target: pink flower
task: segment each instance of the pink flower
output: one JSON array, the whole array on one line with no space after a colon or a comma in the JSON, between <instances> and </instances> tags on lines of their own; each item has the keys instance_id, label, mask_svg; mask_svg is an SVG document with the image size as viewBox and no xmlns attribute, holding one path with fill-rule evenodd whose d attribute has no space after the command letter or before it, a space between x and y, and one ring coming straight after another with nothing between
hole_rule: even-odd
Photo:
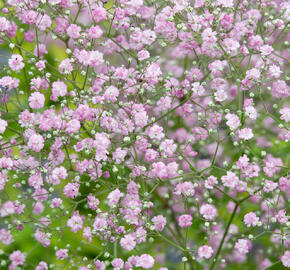
<instances>
[{"instance_id":1,"label":"pink flower","mask_svg":"<svg viewBox=\"0 0 290 270\"><path fill-rule=\"evenodd\" d=\"M61 81L57 81L52 84L52 91L51 100L56 101L57 101L58 97L64 97L67 93L67 87L65 83Z\"/></svg>"},{"instance_id":2,"label":"pink flower","mask_svg":"<svg viewBox=\"0 0 290 270\"><path fill-rule=\"evenodd\" d=\"M158 83L158 78L162 73L160 68L158 64L154 63L153 63L147 68L146 73L145 75L146 79L149 83L156 84Z\"/></svg>"},{"instance_id":3,"label":"pink flower","mask_svg":"<svg viewBox=\"0 0 290 270\"><path fill-rule=\"evenodd\" d=\"M221 177L222 182L225 187L234 188L235 188L239 181L239 179L236 175L236 174L230 171L229 172L228 170L227 175Z\"/></svg>"},{"instance_id":4,"label":"pink flower","mask_svg":"<svg viewBox=\"0 0 290 270\"><path fill-rule=\"evenodd\" d=\"M40 71L44 70L46 66L46 61L45 60L42 60L38 61L35 65Z\"/></svg>"},{"instance_id":5,"label":"pink flower","mask_svg":"<svg viewBox=\"0 0 290 270\"><path fill-rule=\"evenodd\" d=\"M36 24L37 22L37 27L38 27L40 31L44 31L51 26L52 22L51 18L46 14L39 16L37 21Z\"/></svg>"},{"instance_id":6,"label":"pink flower","mask_svg":"<svg viewBox=\"0 0 290 270\"><path fill-rule=\"evenodd\" d=\"M235 243L235 248L239 253L243 254L247 254L249 252L250 246L250 240L246 239L239 239L238 242Z\"/></svg>"},{"instance_id":7,"label":"pink flower","mask_svg":"<svg viewBox=\"0 0 290 270\"><path fill-rule=\"evenodd\" d=\"M144 30L142 34L142 43L146 45L150 45L155 41L156 37L156 36L155 32L149 29L145 30Z\"/></svg>"},{"instance_id":8,"label":"pink flower","mask_svg":"<svg viewBox=\"0 0 290 270\"><path fill-rule=\"evenodd\" d=\"M9 255L9 259L12 261L9 267L9 269L15 269L17 266L25 264L24 263L26 258L24 254L21 251L17 250L15 251Z\"/></svg>"},{"instance_id":9,"label":"pink flower","mask_svg":"<svg viewBox=\"0 0 290 270\"><path fill-rule=\"evenodd\" d=\"M148 59L150 57L150 53L146 50L143 50L139 51L137 55L138 55L138 59L141 61Z\"/></svg>"},{"instance_id":10,"label":"pink flower","mask_svg":"<svg viewBox=\"0 0 290 270\"><path fill-rule=\"evenodd\" d=\"M99 214L95 219L93 224L93 228L97 231L101 231L101 232L106 230L107 228L108 222L106 218L107 217L105 217L101 214Z\"/></svg>"},{"instance_id":11,"label":"pink flower","mask_svg":"<svg viewBox=\"0 0 290 270\"><path fill-rule=\"evenodd\" d=\"M200 258L204 258L208 259L212 256L213 252L213 250L211 246L205 245L198 248L198 255Z\"/></svg>"},{"instance_id":12,"label":"pink flower","mask_svg":"<svg viewBox=\"0 0 290 270\"><path fill-rule=\"evenodd\" d=\"M239 132L239 138L244 140L248 140L254 137L252 130L249 128L244 128L245 129L241 129Z\"/></svg>"},{"instance_id":13,"label":"pink flower","mask_svg":"<svg viewBox=\"0 0 290 270\"><path fill-rule=\"evenodd\" d=\"M119 97L119 90L114 86L110 86L110 87L106 89L103 96L105 100L108 100L112 102L116 102L117 100L118 95Z\"/></svg>"},{"instance_id":14,"label":"pink flower","mask_svg":"<svg viewBox=\"0 0 290 270\"><path fill-rule=\"evenodd\" d=\"M191 89L193 93L194 94L198 96L200 96L204 95L205 91L204 87L198 82L195 82L192 84L192 88Z\"/></svg>"},{"instance_id":15,"label":"pink flower","mask_svg":"<svg viewBox=\"0 0 290 270\"><path fill-rule=\"evenodd\" d=\"M0 229L0 240L4 245L8 245L13 242L13 238L10 231L5 229Z\"/></svg>"},{"instance_id":16,"label":"pink flower","mask_svg":"<svg viewBox=\"0 0 290 270\"><path fill-rule=\"evenodd\" d=\"M77 183L68 183L68 184L64 186L63 192L66 197L73 198L77 197L79 189L79 184Z\"/></svg>"},{"instance_id":17,"label":"pink flower","mask_svg":"<svg viewBox=\"0 0 290 270\"><path fill-rule=\"evenodd\" d=\"M253 227L257 226L257 225L259 221L259 219L254 212L251 212L247 213L244 217L244 222L247 226L248 227L253 226Z\"/></svg>"},{"instance_id":18,"label":"pink flower","mask_svg":"<svg viewBox=\"0 0 290 270\"><path fill-rule=\"evenodd\" d=\"M282 243L289 250L287 204L290 197L290 178L288 174L287 144L290 140L290 108L287 102L290 95L288 67L287 35L290 7L287 1L193 0L150 1L138 0L120 0L107 4L107 0L5 0L0 9L0 44L8 53L7 64L0 69L0 245L4 247L0 264L4 269L32 268L36 270L45 270L56 267L53 261L65 268L106 270L158 269L166 270L167 260L164 237L175 237L174 229L187 230L187 243L178 243L180 239L172 239L186 249L194 240L197 260L205 270L217 254L216 268L243 268L254 261L258 268L263 268L280 259L282 264L289 265L289 252L280 252ZM32 254L26 255L21 236L32 228L31 240L49 251L34 259ZM267 225L268 221L273 225L270 242L255 236L261 226ZM82 245L98 244L104 253L94 259ZM254 244L272 250L272 254L253 254L258 256L247 256ZM244 226L230 225L224 217L235 213L233 224L241 220ZM163 237L155 245L151 243L154 237L162 233ZM182 268L184 262L177 262L173 269ZM61 50L60 54L54 52L55 46ZM41 261L45 256L48 262Z\"/></svg>"},{"instance_id":19,"label":"pink flower","mask_svg":"<svg viewBox=\"0 0 290 270\"><path fill-rule=\"evenodd\" d=\"M233 5L233 0L217 0L217 5L221 5L226 8L228 8L233 7L234 3Z\"/></svg>"},{"instance_id":20,"label":"pink flower","mask_svg":"<svg viewBox=\"0 0 290 270\"><path fill-rule=\"evenodd\" d=\"M286 211L282 209L283 210L279 210L278 214L276 216L279 222L279 223L284 224L288 222L288 218L286 214Z\"/></svg>"},{"instance_id":21,"label":"pink flower","mask_svg":"<svg viewBox=\"0 0 290 270\"><path fill-rule=\"evenodd\" d=\"M2 119L0 119L0 132L2 135L5 131L8 125L7 121L6 121Z\"/></svg>"},{"instance_id":22,"label":"pink flower","mask_svg":"<svg viewBox=\"0 0 290 270\"><path fill-rule=\"evenodd\" d=\"M272 89L272 96L275 98L288 98L286 97L290 96L290 88L286 83L284 80L276 80L273 82Z\"/></svg>"},{"instance_id":23,"label":"pink flower","mask_svg":"<svg viewBox=\"0 0 290 270\"><path fill-rule=\"evenodd\" d=\"M261 55L263 56L267 56L271 54L273 50L273 47L268 45L264 45L260 47Z\"/></svg>"},{"instance_id":24,"label":"pink flower","mask_svg":"<svg viewBox=\"0 0 290 270\"><path fill-rule=\"evenodd\" d=\"M185 228L191 226L192 224L192 216L190 215L184 214L186 215L183 215L179 216L178 220L178 224L181 228Z\"/></svg>"},{"instance_id":25,"label":"pink flower","mask_svg":"<svg viewBox=\"0 0 290 270\"><path fill-rule=\"evenodd\" d=\"M119 189L117 189L113 191L107 196L108 201L109 200L108 204L109 206L116 205L117 205L121 197L125 196L123 195L125 194L121 193Z\"/></svg>"},{"instance_id":26,"label":"pink flower","mask_svg":"<svg viewBox=\"0 0 290 270\"><path fill-rule=\"evenodd\" d=\"M261 74L260 70L257 69L257 68L253 68L249 70L246 73L246 79L251 80L256 80L260 79Z\"/></svg>"},{"instance_id":27,"label":"pink flower","mask_svg":"<svg viewBox=\"0 0 290 270\"><path fill-rule=\"evenodd\" d=\"M78 39L80 36L81 27L75 24L71 24L67 29L67 34L70 38L74 39Z\"/></svg>"},{"instance_id":28,"label":"pink flower","mask_svg":"<svg viewBox=\"0 0 290 270\"><path fill-rule=\"evenodd\" d=\"M67 74L67 75L71 73L73 71L73 67L70 61L71 60L67 58L67 59L62 60L59 65L59 71L63 74Z\"/></svg>"},{"instance_id":29,"label":"pink flower","mask_svg":"<svg viewBox=\"0 0 290 270\"><path fill-rule=\"evenodd\" d=\"M66 126L66 132L72 134L70 133L74 133L78 132L81 126L80 121L76 119L73 119L69 121Z\"/></svg>"},{"instance_id":30,"label":"pink flower","mask_svg":"<svg viewBox=\"0 0 290 270\"><path fill-rule=\"evenodd\" d=\"M159 215L154 217L153 216L152 221L154 225L155 230L158 231L162 231L164 228L166 224L166 222L167 222L165 217L161 215Z\"/></svg>"},{"instance_id":31,"label":"pink flower","mask_svg":"<svg viewBox=\"0 0 290 270\"><path fill-rule=\"evenodd\" d=\"M41 58L46 54L49 52L47 50L45 44L40 44L37 46L35 46L34 54L37 56L39 56Z\"/></svg>"},{"instance_id":32,"label":"pink flower","mask_svg":"<svg viewBox=\"0 0 290 270\"><path fill-rule=\"evenodd\" d=\"M92 238L93 236L92 231L90 227L85 227L83 230L83 238L84 236L87 240L88 239L89 242L92 242Z\"/></svg>"},{"instance_id":33,"label":"pink flower","mask_svg":"<svg viewBox=\"0 0 290 270\"><path fill-rule=\"evenodd\" d=\"M45 96L42 94L38 92L33 92L35 93L32 93L28 100L29 100L29 106L33 109L39 109L43 108L45 101Z\"/></svg>"},{"instance_id":34,"label":"pink flower","mask_svg":"<svg viewBox=\"0 0 290 270\"><path fill-rule=\"evenodd\" d=\"M166 154L166 155L170 156L174 154L177 148L177 146L174 142L174 140L170 139L165 139L165 140L161 142L160 146L160 150Z\"/></svg>"},{"instance_id":35,"label":"pink flower","mask_svg":"<svg viewBox=\"0 0 290 270\"><path fill-rule=\"evenodd\" d=\"M97 51L90 51L88 57L89 55L88 60L88 65L92 66L93 67L97 67L103 63L104 63L103 54L101 52Z\"/></svg>"},{"instance_id":36,"label":"pink flower","mask_svg":"<svg viewBox=\"0 0 290 270\"><path fill-rule=\"evenodd\" d=\"M124 265L124 261L122 259L118 258L117 258L112 261L112 265L114 268L114 270L118 270L122 269Z\"/></svg>"},{"instance_id":37,"label":"pink flower","mask_svg":"<svg viewBox=\"0 0 290 270\"><path fill-rule=\"evenodd\" d=\"M265 180L264 185L263 191L267 192L271 192L275 189L277 188L278 184L270 180Z\"/></svg>"},{"instance_id":38,"label":"pink flower","mask_svg":"<svg viewBox=\"0 0 290 270\"><path fill-rule=\"evenodd\" d=\"M42 136L38 134L33 134L29 139L27 144L28 148L36 152L40 152L43 149L44 145L44 140Z\"/></svg>"},{"instance_id":39,"label":"pink flower","mask_svg":"<svg viewBox=\"0 0 290 270\"><path fill-rule=\"evenodd\" d=\"M89 28L88 33L91 38L96 39L100 38L103 34L103 30L97 25L95 26L93 26Z\"/></svg>"},{"instance_id":40,"label":"pink flower","mask_svg":"<svg viewBox=\"0 0 290 270\"><path fill-rule=\"evenodd\" d=\"M60 249L58 250L57 250L55 254L56 254L57 259L63 260L68 257L68 250L66 249Z\"/></svg>"},{"instance_id":41,"label":"pink flower","mask_svg":"<svg viewBox=\"0 0 290 270\"><path fill-rule=\"evenodd\" d=\"M237 51L240 46L239 42L233 39L229 38L228 38L226 39L225 39L223 43L225 48L224 48L226 52L230 54L232 56L236 55L237 53Z\"/></svg>"},{"instance_id":42,"label":"pink flower","mask_svg":"<svg viewBox=\"0 0 290 270\"><path fill-rule=\"evenodd\" d=\"M148 128L148 135L151 139L155 139L160 141L165 136L163 132L163 128L156 124L155 123L152 127Z\"/></svg>"},{"instance_id":43,"label":"pink flower","mask_svg":"<svg viewBox=\"0 0 290 270\"><path fill-rule=\"evenodd\" d=\"M95 196L89 195L87 198L88 203L89 207L93 210L96 210L97 209L100 202Z\"/></svg>"},{"instance_id":44,"label":"pink flower","mask_svg":"<svg viewBox=\"0 0 290 270\"><path fill-rule=\"evenodd\" d=\"M43 247L47 247L49 246L51 242L50 238L50 234L49 233L45 233L41 231L38 228L34 234L35 239L40 243L41 243Z\"/></svg>"},{"instance_id":45,"label":"pink flower","mask_svg":"<svg viewBox=\"0 0 290 270\"><path fill-rule=\"evenodd\" d=\"M188 197L190 197L194 196L195 193L194 186L191 182L182 182L184 183L180 183L176 185L174 190L174 194L181 195Z\"/></svg>"},{"instance_id":46,"label":"pink flower","mask_svg":"<svg viewBox=\"0 0 290 270\"><path fill-rule=\"evenodd\" d=\"M289 179L285 177L281 177L279 180L279 188L283 191L287 191L285 190L290 189L290 179Z\"/></svg>"},{"instance_id":47,"label":"pink flower","mask_svg":"<svg viewBox=\"0 0 290 270\"><path fill-rule=\"evenodd\" d=\"M290 251L286 251L282 257L281 258L282 264L286 267L290 267Z\"/></svg>"},{"instance_id":48,"label":"pink flower","mask_svg":"<svg viewBox=\"0 0 290 270\"><path fill-rule=\"evenodd\" d=\"M96 270L105 270L106 267L104 262L99 261L101 260L96 260L95 263Z\"/></svg>"},{"instance_id":49,"label":"pink flower","mask_svg":"<svg viewBox=\"0 0 290 270\"><path fill-rule=\"evenodd\" d=\"M208 137L208 133L206 129L200 127L196 127L192 129L192 131L196 140L206 140Z\"/></svg>"},{"instance_id":50,"label":"pink flower","mask_svg":"<svg viewBox=\"0 0 290 270\"><path fill-rule=\"evenodd\" d=\"M14 88L18 88L19 84L19 79L13 78L9 76L5 76L0 79L0 86L1 86L8 89L9 90L13 89Z\"/></svg>"},{"instance_id":51,"label":"pink flower","mask_svg":"<svg viewBox=\"0 0 290 270\"><path fill-rule=\"evenodd\" d=\"M96 5L93 9L93 16L94 20L96 23L106 19L107 13L106 9L102 7L97 7Z\"/></svg>"},{"instance_id":52,"label":"pink flower","mask_svg":"<svg viewBox=\"0 0 290 270\"><path fill-rule=\"evenodd\" d=\"M240 121L238 116L234 114L227 113L225 117L227 121L226 123L230 128L234 130L235 129L237 129L240 125Z\"/></svg>"},{"instance_id":53,"label":"pink flower","mask_svg":"<svg viewBox=\"0 0 290 270\"><path fill-rule=\"evenodd\" d=\"M8 30L10 26L10 22L4 17L0 17L0 31L4 31L3 32Z\"/></svg>"},{"instance_id":54,"label":"pink flower","mask_svg":"<svg viewBox=\"0 0 290 270\"><path fill-rule=\"evenodd\" d=\"M28 42L32 43L34 39L35 35L34 36L34 31L31 30L24 33L24 39Z\"/></svg>"},{"instance_id":55,"label":"pink flower","mask_svg":"<svg viewBox=\"0 0 290 270\"><path fill-rule=\"evenodd\" d=\"M13 54L9 60L8 63L9 67L14 71L18 71L22 69L24 67L23 58L22 56L17 54Z\"/></svg>"},{"instance_id":56,"label":"pink flower","mask_svg":"<svg viewBox=\"0 0 290 270\"><path fill-rule=\"evenodd\" d=\"M24 23L29 24L35 24L36 21L38 16L38 12L37 12L33 10L28 10L26 11L25 11L23 15L23 19L22 19Z\"/></svg>"},{"instance_id":57,"label":"pink flower","mask_svg":"<svg viewBox=\"0 0 290 270\"><path fill-rule=\"evenodd\" d=\"M36 267L35 270L48 270L48 266L46 262L41 261Z\"/></svg>"},{"instance_id":58,"label":"pink flower","mask_svg":"<svg viewBox=\"0 0 290 270\"><path fill-rule=\"evenodd\" d=\"M286 106L287 107L284 107L279 111L281 115L280 119L284 120L286 123L290 122L290 107Z\"/></svg>"},{"instance_id":59,"label":"pink flower","mask_svg":"<svg viewBox=\"0 0 290 270\"><path fill-rule=\"evenodd\" d=\"M67 220L67 226L71 228L71 231L75 233L80 230L82 229L83 225L83 218L80 216L78 211L75 211L70 219Z\"/></svg>"},{"instance_id":60,"label":"pink flower","mask_svg":"<svg viewBox=\"0 0 290 270\"><path fill-rule=\"evenodd\" d=\"M124 160L127 154L127 150L121 149L123 148L118 147L114 153L113 154L113 160L115 160L116 164L121 164Z\"/></svg>"},{"instance_id":61,"label":"pink flower","mask_svg":"<svg viewBox=\"0 0 290 270\"><path fill-rule=\"evenodd\" d=\"M214 220L217 216L217 211L215 207L213 205L209 204L203 204L200 208L200 213L205 219L213 221L211 220Z\"/></svg>"},{"instance_id":62,"label":"pink flower","mask_svg":"<svg viewBox=\"0 0 290 270\"><path fill-rule=\"evenodd\" d=\"M130 235L125 235L122 239L121 237L120 243L121 247L128 251L129 251L133 250L136 245L136 243L135 239L132 235L128 234Z\"/></svg>"},{"instance_id":63,"label":"pink flower","mask_svg":"<svg viewBox=\"0 0 290 270\"><path fill-rule=\"evenodd\" d=\"M142 267L144 269L149 269L153 267L154 265L154 260L152 256L148 254L143 254L139 257L138 257L136 265L138 267Z\"/></svg>"},{"instance_id":64,"label":"pink flower","mask_svg":"<svg viewBox=\"0 0 290 270\"><path fill-rule=\"evenodd\" d=\"M206 179L208 180L205 180L205 188L209 189L213 189L213 187L217 184L218 184L217 178L214 176L210 176Z\"/></svg>"},{"instance_id":65,"label":"pink flower","mask_svg":"<svg viewBox=\"0 0 290 270\"><path fill-rule=\"evenodd\" d=\"M274 78L278 79L282 73L282 72L279 66L275 65L270 65L269 68L269 75Z\"/></svg>"},{"instance_id":66,"label":"pink flower","mask_svg":"<svg viewBox=\"0 0 290 270\"><path fill-rule=\"evenodd\" d=\"M59 180L64 179L68 176L67 171L63 166L61 166L56 168L52 171L51 176L51 177L47 179L47 182L50 184L56 185L60 183L61 181Z\"/></svg>"},{"instance_id":67,"label":"pink flower","mask_svg":"<svg viewBox=\"0 0 290 270\"><path fill-rule=\"evenodd\" d=\"M50 207L53 208L58 208L62 203L62 199L58 198L56 198L52 199L52 201Z\"/></svg>"}]
</instances>

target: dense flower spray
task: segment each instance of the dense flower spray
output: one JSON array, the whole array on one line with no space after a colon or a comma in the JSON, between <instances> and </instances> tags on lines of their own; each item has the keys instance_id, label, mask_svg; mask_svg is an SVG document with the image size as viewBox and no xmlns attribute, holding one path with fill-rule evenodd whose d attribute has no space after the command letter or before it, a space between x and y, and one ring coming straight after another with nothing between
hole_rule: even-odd
<instances>
[{"instance_id":1,"label":"dense flower spray","mask_svg":"<svg viewBox=\"0 0 290 270\"><path fill-rule=\"evenodd\" d=\"M286 84L289 79L289 31L290 3L282 0L159 0L155 1L137 0L0 0L0 50L1 54L0 85L0 269L76 269L80 270L129 269L267 269L273 265L279 269L290 267L290 224L287 205L290 198L289 155L290 87Z\"/></svg>"}]
</instances>

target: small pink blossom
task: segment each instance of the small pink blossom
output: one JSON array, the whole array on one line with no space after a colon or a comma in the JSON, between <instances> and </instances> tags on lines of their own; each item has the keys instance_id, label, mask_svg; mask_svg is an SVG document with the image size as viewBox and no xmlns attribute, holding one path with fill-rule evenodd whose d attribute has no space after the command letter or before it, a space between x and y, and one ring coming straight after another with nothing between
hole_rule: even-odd
<instances>
[{"instance_id":1,"label":"small pink blossom","mask_svg":"<svg viewBox=\"0 0 290 270\"><path fill-rule=\"evenodd\" d=\"M131 235L125 235L122 239L121 237L120 243L121 247L128 251L129 251L133 250L136 245L136 243L135 238Z\"/></svg>"},{"instance_id":2,"label":"small pink blossom","mask_svg":"<svg viewBox=\"0 0 290 270\"><path fill-rule=\"evenodd\" d=\"M71 24L67 29L67 33L70 38L75 39L79 38L80 36L81 27L79 27L79 26L75 24Z\"/></svg>"},{"instance_id":3,"label":"small pink blossom","mask_svg":"<svg viewBox=\"0 0 290 270\"><path fill-rule=\"evenodd\" d=\"M112 261L112 265L114 268L114 270L118 270L123 269L124 263L124 261L122 259L118 258L117 258Z\"/></svg>"},{"instance_id":4,"label":"small pink blossom","mask_svg":"<svg viewBox=\"0 0 290 270\"><path fill-rule=\"evenodd\" d=\"M63 260L68 257L68 250L66 249L60 249L58 250L57 250L55 254L56 254L57 259Z\"/></svg>"},{"instance_id":5,"label":"small pink blossom","mask_svg":"<svg viewBox=\"0 0 290 270\"><path fill-rule=\"evenodd\" d=\"M71 231L75 233L80 230L82 229L83 225L83 218L80 216L78 211L74 212L72 216L67 222L67 226L70 227Z\"/></svg>"},{"instance_id":6,"label":"small pink blossom","mask_svg":"<svg viewBox=\"0 0 290 270\"><path fill-rule=\"evenodd\" d=\"M286 267L290 267L290 251L287 250L281 258L282 264Z\"/></svg>"},{"instance_id":7,"label":"small pink blossom","mask_svg":"<svg viewBox=\"0 0 290 270\"><path fill-rule=\"evenodd\" d=\"M204 184L207 189L213 189L213 187L217 184L218 184L217 178L214 176L210 176L205 180L205 184Z\"/></svg>"},{"instance_id":8,"label":"small pink blossom","mask_svg":"<svg viewBox=\"0 0 290 270\"><path fill-rule=\"evenodd\" d=\"M213 250L211 246L205 245L198 248L198 255L200 258L204 258L208 259L212 256L213 252Z\"/></svg>"},{"instance_id":9,"label":"small pink blossom","mask_svg":"<svg viewBox=\"0 0 290 270\"><path fill-rule=\"evenodd\" d=\"M192 216L186 214L184 215L179 216L178 220L178 224L181 228L185 228L191 226L192 224Z\"/></svg>"},{"instance_id":10,"label":"small pink blossom","mask_svg":"<svg viewBox=\"0 0 290 270\"><path fill-rule=\"evenodd\" d=\"M106 9L102 7L97 7L97 6L93 8L93 16L94 20L96 23L106 19L107 13Z\"/></svg>"},{"instance_id":11,"label":"small pink blossom","mask_svg":"<svg viewBox=\"0 0 290 270\"><path fill-rule=\"evenodd\" d=\"M235 244L235 246L234 246L237 251L242 254L247 254L249 252L250 246L250 241L247 239L239 239Z\"/></svg>"},{"instance_id":12,"label":"small pink blossom","mask_svg":"<svg viewBox=\"0 0 290 270\"><path fill-rule=\"evenodd\" d=\"M247 226L248 227L253 226L253 227L257 226L257 225L259 221L259 219L254 212L251 212L247 213L244 217L244 222Z\"/></svg>"},{"instance_id":13,"label":"small pink blossom","mask_svg":"<svg viewBox=\"0 0 290 270\"><path fill-rule=\"evenodd\" d=\"M162 231L164 228L167 222L165 217L161 215L157 215L159 216L154 216L156 217L152 218L152 221L154 225L155 230L158 231Z\"/></svg>"},{"instance_id":14,"label":"small pink blossom","mask_svg":"<svg viewBox=\"0 0 290 270\"><path fill-rule=\"evenodd\" d=\"M43 149L44 145L44 140L42 136L38 134L33 134L29 139L27 144L28 148L36 152L40 152Z\"/></svg>"},{"instance_id":15,"label":"small pink blossom","mask_svg":"<svg viewBox=\"0 0 290 270\"><path fill-rule=\"evenodd\" d=\"M108 205L111 206L118 204L119 201L121 197L125 196L123 195L125 194L121 193L119 189L117 189L113 191L107 196L108 201L109 199Z\"/></svg>"},{"instance_id":16,"label":"small pink blossom","mask_svg":"<svg viewBox=\"0 0 290 270\"><path fill-rule=\"evenodd\" d=\"M154 265L154 259L151 255L147 254L143 254L139 257L138 257L136 265L138 267L142 267L144 269L149 269L153 267Z\"/></svg>"},{"instance_id":17,"label":"small pink blossom","mask_svg":"<svg viewBox=\"0 0 290 270\"><path fill-rule=\"evenodd\" d=\"M32 93L28 100L29 100L29 106L33 109L39 109L43 108L45 101L45 96L42 94L38 92L33 92L35 93Z\"/></svg>"},{"instance_id":18,"label":"small pink blossom","mask_svg":"<svg viewBox=\"0 0 290 270\"><path fill-rule=\"evenodd\" d=\"M245 140L249 140L254 137L252 130L249 128L245 128L241 129L238 133L239 133L239 138Z\"/></svg>"},{"instance_id":19,"label":"small pink blossom","mask_svg":"<svg viewBox=\"0 0 290 270\"><path fill-rule=\"evenodd\" d=\"M283 210L279 210L278 214L276 215L277 219L278 220L280 224L284 224L288 222L288 217L285 210L281 209Z\"/></svg>"},{"instance_id":20,"label":"small pink blossom","mask_svg":"<svg viewBox=\"0 0 290 270\"><path fill-rule=\"evenodd\" d=\"M9 265L9 269L13 269L18 268L16 267L20 265L24 265L24 264L26 257L21 251L17 250L15 251L9 255L9 259L11 260L11 264Z\"/></svg>"},{"instance_id":21,"label":"small pink blossom","mask_svg":"<svg viewBox=\"0 0 290 270\"><path fill-rule=\"evenodd\" d=\"M8 125L7 121L6 121L2 119L0 119L0 132L2 135L5 131Z\"/></svg>"},{"instance_id":22,"label":"small pink blossom","mask_svg":"<svg viewBox=\"0 0 290 270\"><path fill-rule=\"evenodd\" d=\"M234 173L230 171L229 171L226 173L228 174L221 177L222 182L225 187L234 188L235 188L238 183L239 179L237 175Z\"/></svg>"},{"instance_id":23,"label":"small pink blossom","mask_svg":"<svg viewBox=\"0 0 290 270\"><path fill-rule=\"evenodd\" d=\"M217 217L217 213L218 214L216 209L213 205L209 204L203 204L200 208L200 213L203 217L204 218L208 220L213 220Z\"/></svg>"},{"instance_id":24,"label":"small pink blossom","mask_svg":"<svg viewBox=\"0 0 290 270\"><path fill-rule=\"evenodd\" d=\"M9 60L8 63L10 68L14 71L18 71L22 69L24 67L23 58L22 56L17 54L18 55L14 54L13 54Z\"/></svg>"},{"instance_id":25,"label":"small pink blossom","mask_svg":"<svg viewBox=\"0 0 290 270\"><path fill-rule=\"evenodd\" d=\"M67 93L67 87L65 83L61 81L57 81L52 84L52 91L51 100L56 101L60 97L64 97Z\"/></svg>"},{"instance_id":26,"label":"small pink blossom","mask_svg":"<svg viewBox=\"0 0 290 270\"><path fill-rule=\"evenodd\" d=\"M95 263L96 270L105 270L105 266L106 267L104 262L99 261L101 260L96 260Z\"/></svg>"},{"instance_id":27,"label":"small pink blossom","mask_svg":"<svg viewBox=\"0 0 290 270\"><path fill-rule=\"evenodd\" d=\"M148 59L150 57L150 53L146 50L142 50L138 52L138 59L141 61Z\"/></svg>"}]
</instances>

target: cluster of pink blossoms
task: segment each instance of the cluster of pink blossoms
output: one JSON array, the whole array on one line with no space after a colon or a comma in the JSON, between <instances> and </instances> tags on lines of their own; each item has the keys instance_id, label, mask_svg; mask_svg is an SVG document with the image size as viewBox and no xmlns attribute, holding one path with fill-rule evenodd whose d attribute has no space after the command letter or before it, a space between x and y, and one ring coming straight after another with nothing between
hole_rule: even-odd
<instances>
[{"instance_id":1,"label":"cluster of pink blossoms","mask_svg":"<svg viewBox=\"0 0 290 270\"><path fill-rule=\"evenodd\" d=\"M290 130L289 43L290 2L282 0L247 1L243 0L171 0L167 1L123 0L110 1L92 0L8 0L0 2L0 49L1 55L0 88L0 269L51 269L104 270L159 269L270 269L271 265L280 269L290 267L290 224L287 205L290 199L289 153Z\"/></svg>"}]
</instances>

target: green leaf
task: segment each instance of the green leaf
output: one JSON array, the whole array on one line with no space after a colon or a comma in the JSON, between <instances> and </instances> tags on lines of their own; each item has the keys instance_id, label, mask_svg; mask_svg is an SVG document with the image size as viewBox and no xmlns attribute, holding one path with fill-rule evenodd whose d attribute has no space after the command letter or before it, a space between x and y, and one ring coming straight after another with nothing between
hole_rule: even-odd
<instances>
[{"instance_id":1,"label":"green leaf","mask_svg":"<svg viewBox=\"0 0 290 270\"><path fill-rule=\"evenodd\" d=\"M265 269L266 270L281 270L286 269L288 268L284 267L281 261L278 261L272 264L272 265Z\"/></svg>"}]
</instances>

